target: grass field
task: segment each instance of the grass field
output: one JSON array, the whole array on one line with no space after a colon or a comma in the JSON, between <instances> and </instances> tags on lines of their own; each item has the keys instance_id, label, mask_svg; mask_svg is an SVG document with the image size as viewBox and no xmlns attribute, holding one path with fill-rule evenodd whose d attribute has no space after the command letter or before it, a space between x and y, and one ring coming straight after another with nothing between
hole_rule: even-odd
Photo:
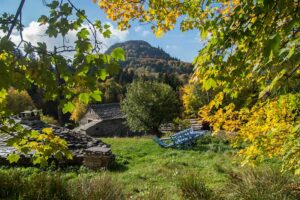
<instances>
[{"instance_id":1,"label":"grass field","mask_svg":"<svg viewBox=\"0 0 300 200\"><path fill-rule=\"evenodd\" d=\"M300 190L295 190L294 185L300 185L300 180L290 174L283 174L276 168L277 162L265 162L265 166L243 171L235 157L234 152L224 141L210 137L203 137L194 148L188 150L170 149L161 148L150 138L104 138L103 141L111 145L113 152L116 156L116 164L106 171L92 171L82 167L70 167L62 169L50 165L46 170L32 167L22 168L9 167L0 169L0 197L11 197L2 199L18 199L17 196L22 196L21 200L33 199L37 196L42 197L35 199L52 200L58 199L75 200L96 200L100 199L111 200L120 199L151 200L181 200L185 199L214 200L226 199L231 200L239 199L248 200L256 199L271 200L292 200L300 198Z\"/></svg>"},{"instance_id":2,"label":"grass field","mask_svg":"<svg viewBox=\"0 0 300 200\"><path fill-rule=\"evenodd\" d=\"M227 176L222 169L229 169L233 167L233 162L232 151L222 151L215 147L206 146L205 148L198 148L190 150L165 149L160 147L149 138L107 138L102 140L111 145L113 151L117 158L118 165L114 172L109 172L118 178L121 182L125 184L127 193L133 196L139 196L149 192L154 187L167 193L172 194L172 198L177 199L177 190L178 180L187 175L194 175L201 178L210 188L215 188L222 187L227 180Z\"/></svg>"}]
</instances>

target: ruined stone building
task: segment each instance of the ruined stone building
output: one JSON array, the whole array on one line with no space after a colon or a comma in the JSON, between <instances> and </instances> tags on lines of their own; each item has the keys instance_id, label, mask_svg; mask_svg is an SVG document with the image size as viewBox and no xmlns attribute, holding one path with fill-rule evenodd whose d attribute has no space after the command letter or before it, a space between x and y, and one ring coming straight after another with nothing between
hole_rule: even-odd
<instances>
[{"instance_id":1,"label":"ruined stone building","mask_svg":"<svg viewBox=\"0 0 300 200\"><path fill-rule=\"evenodd\" d=\"M125 123L125 118L123 113L121 112L119 103L111 103L109 104L95 104L89 106L86 113L83 118L79 122L79 127L76 128L76 131L95 137L112 137L116 136L121 137L130 135L129 130L124 123Z\"/></svg>"},{"instance_id":2,"label":"ruined stone building","mask_svg":"<svg viewBox=\"0 0 300 200\"><path fill-rule=\"evenodd\" d=\"M89 168L94 169L108 168L114 161L115 157L112 152L110 146L98 139L93 138L87 135L81 134L67 128L53 125L47 124L39 120L40 118L41 111L26 111L21 113L17 116L11 117L16 123L20 123L24 129L29 130L35 130L39 132L44 128L51 128L54 134L65 140L68 144L68 148L71 152L73 156L72 160L63 159L58 161L58 164L67 165L84 165ZM0 131L0 165L9 165L7 158L8 154L14 153L19 154L19 152L14 148L7 145L7 141L13 137L13 133L9 134L1 133ZM32 164L31 158L35 152L30 152L26 155L20 154L22 156L16 165L27 166ZM53 157L49 160L55 160Z\"/></svg>"}]
</instances>

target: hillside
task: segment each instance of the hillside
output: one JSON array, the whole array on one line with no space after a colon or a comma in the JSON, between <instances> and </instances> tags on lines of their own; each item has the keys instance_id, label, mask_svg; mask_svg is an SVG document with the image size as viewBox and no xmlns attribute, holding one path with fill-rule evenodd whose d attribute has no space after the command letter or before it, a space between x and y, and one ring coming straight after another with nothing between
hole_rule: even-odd
<instances>
[{"instance_id":1,"label":"hillside","mask_svg":"<svg viewBox=\"0 0 300 200\"><path fill-rule=\"evenodd\" d=\"M124 42L120 43L117 43L111 46L105 53L110 54L114 49L119 47L125 50L126 61L120 62L121 69L119 74L111 78L101 85L101 89L104 93L103 102L109 103L114 102L119 102L121 98L125 96L126 90L127 85L131 83L135 80L153 80L165 83L171 86L175 91L179 91L181 86L188 82L189 77L192 72L193 68L192 64L180 61L179 59L173 57L160 48L153 47L148 43L144 41L138 40L133 40Z\"/></svg>"},{"instance_id":2,"label":"hillside","mask_svg":"<svg viewBox=\"0 0 300 200\"><path fill-rule=\"evenodd\" d=\"M191 73L193 68L190 63L183 62L176 58L172 57L162 49L151 46L150 44L144 41L138 40L132 40L121 43L117 43L111 46L105 53L110 53L114 48L120 47L124 49L126 57L126 61L120 63L123 70L134 69L143 68L139 70L138 69L137 73L149 74L162 73L175 73L179 75L187 75ZM155 74L158 75L160 74Z\"/></svg>"}]
</instances>

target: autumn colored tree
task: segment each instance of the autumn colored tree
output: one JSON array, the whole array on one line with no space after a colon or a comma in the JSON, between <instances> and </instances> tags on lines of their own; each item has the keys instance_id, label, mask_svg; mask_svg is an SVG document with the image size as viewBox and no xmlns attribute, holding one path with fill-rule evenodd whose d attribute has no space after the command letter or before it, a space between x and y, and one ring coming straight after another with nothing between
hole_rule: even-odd
<instances>
[{"instance_id":1,"label":"autumn colored tree","mask_svg":"<svg viewBox=\"0 0 300 200\"><path fill-rule=\"evenodd\" d=\"M17 114L23 111L28 110L32 110L36 107L35 106L30 96L27 91L18 91L13 88L9 88L7 92L6 105L7 110L12 113L15 114Z\"/></svg>"},{"instance_id":2,"label":"autumn colored tree","mask_svg":"<svg viewBox=\"0 0 300 200\"><path fill-rule=\"evenodd\" d=\"M294 141L299 141L300 137L299 123L300 119L299 107L297 102L299 97L300 51L300 2L287 0L265 0L251 1L247 0L217 1L189 0L144 1L118 0L102 0L97 2L111 19L117 21L121 29L129 28L131 20L138 20L142 22L151 22L153 31L159 36L175 27L176 23L180 21L180 26L183 31L194 29L199 30L201 37L205 42L194 62L195 71L190 83L199 84L204 92L208 91L214 94L208 103L199 110L199 116L210 122L216 134L220 131L226 131L233 145L242 148L240 154L244 159L245 163L262 161L276 156L283 161L283 170L290 170L300 173L299 145Z\"/></svg>"}]
</instances>

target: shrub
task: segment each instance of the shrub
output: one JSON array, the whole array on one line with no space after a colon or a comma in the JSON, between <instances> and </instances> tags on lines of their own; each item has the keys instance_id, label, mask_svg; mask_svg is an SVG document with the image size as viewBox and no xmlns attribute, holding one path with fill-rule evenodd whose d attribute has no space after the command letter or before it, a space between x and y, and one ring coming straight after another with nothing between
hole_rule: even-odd
<instances>
[{"instance_id":1,"label":"shrub","mask_svg":"<svg viewBox=\"0 0 300 200\"><path fill-rule=\"evenodd\" d=\"M178 117L174 119L173 122L173 127L174 125L173 129L176 130L181 130L186 129L191 127L191 122L187 119L181 119Z\"/></svg>"},{"instance_id":2,"label":"shrub","mask_svg":"<svg viewBox=\"0 0 300 200\"><path fill-rule=\"evenodd\" d=\"M47 124L58 125L59 125L58 121L51 116L46 115L42 115L41 117L41 121L42 121Z\"/></svg>"},{"instance_id":3,"label":"shrub","mask_svg":"<svg viewBox=\"0 0 300 200\"><path fill-rule=\"evenodd\" d=\"M98 199L105 200L120 200L125 199L123 192L123 187L109 176L105 175L93 177L85 176L80 176L76 179L74 179L70 181L68 186L70 195L73 200L100 200Z\"/></svg>"},{"instance_id":4,"label":"shrub","mask_svg":"<svg viewBox=\"0 0 300 200\"><path fill-rule=\"evenodd\" d=\"M221 137L217 136L208 135L204 135L198 139L196 144L193 149L195 150L204 151L211 150L209 151L218 152L223 151L231 149L231 148L229 145L228 140L225 139Z\"/></svg>"},{"instance_id":5,"label":"shrub","mask_svg":"<svg viewBox=\"0 0 300 200\"><path fill-rule=\"evenodd\" d=\"M281 170L269 168L261 167L257 168L245 169L240 172L230 174L230 181L227 185L225 189L225 195L226 199L230 199L235 200L235 199L246 200L252 200L256 199L263 200L295 200L300 198L299 194L297 194L294 186L296 185L297 181L294 176L288 174L284 174L279 171Z\"/></svg>"},{"instance_id":6,"label":"shrub","mask_svg":"<svg viewBox=\"0 0 300 200\"><path fill-rule=\"evenodd\" d=\"M206 200L215 199L214 196L214 192L206 186L204 182L195 175L194 174L190 174L180 179L179 182L178 186L181 192L181 194L184 199L188 199L195 200L195 199L200 200Z\"/></svg>"}]
</instances>

